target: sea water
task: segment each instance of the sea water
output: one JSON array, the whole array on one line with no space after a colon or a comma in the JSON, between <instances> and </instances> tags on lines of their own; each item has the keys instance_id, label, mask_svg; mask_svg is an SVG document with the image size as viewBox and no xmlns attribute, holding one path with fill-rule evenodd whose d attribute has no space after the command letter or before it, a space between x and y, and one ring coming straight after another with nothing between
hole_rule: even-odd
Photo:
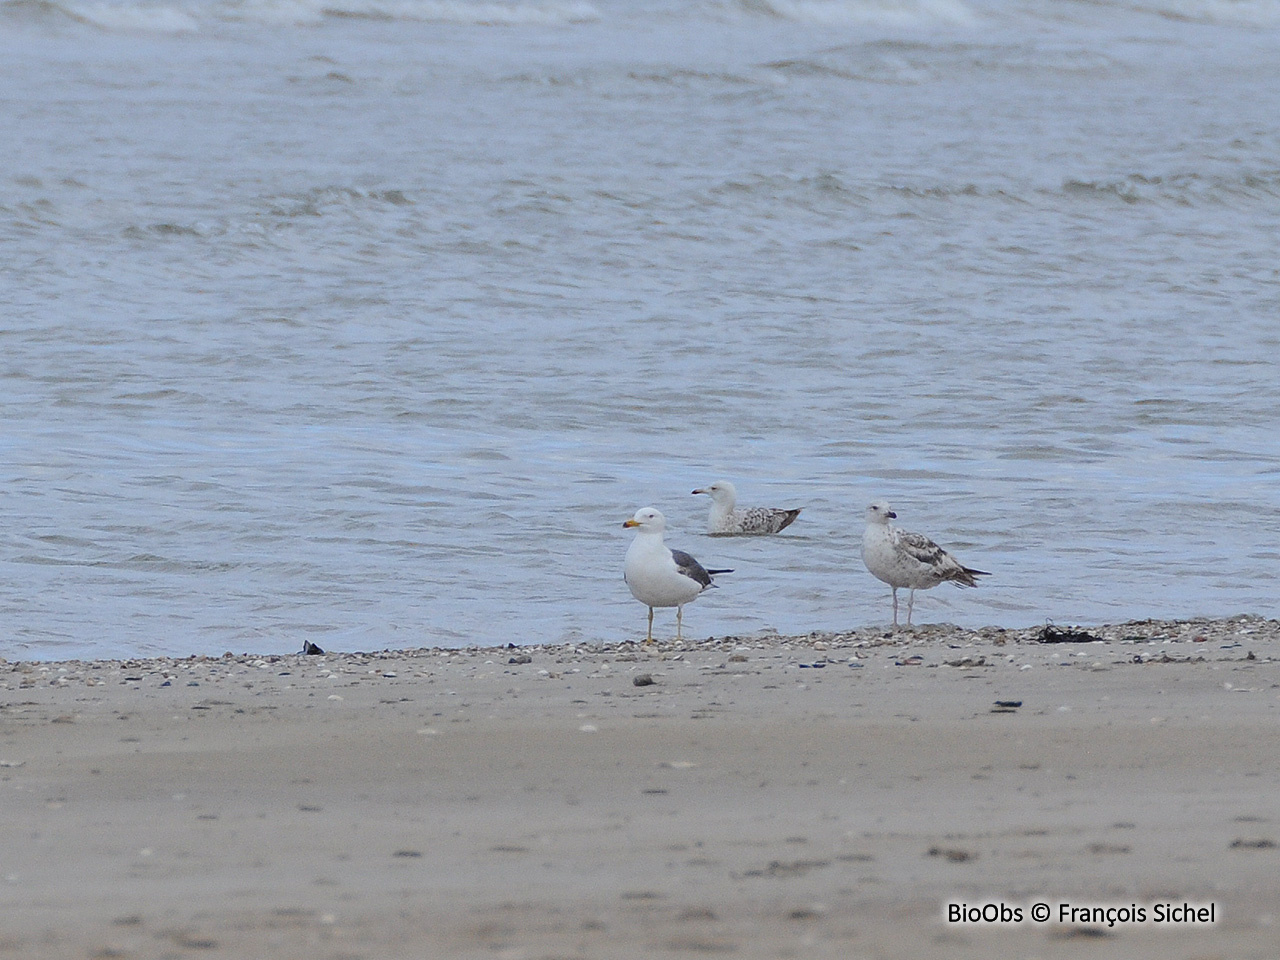
<instances>
[{"instance_id":1,"label":"sea water","mask_svg":"<svg viewBox=\"0 0 1280 960\"><path fill-rule=\"evenodd\" d=\"M3 0L0 22L0 655L9 659L294 652L307 640L329 649L622 641L643 636L645 613L621 581L625 518L648 504L668 515L669 542L732 574L684 613L688 637L833 630L889 622L889 590L864 571L859 554L865 504L888 498L900 519L990 575L976 591L943 586L917 597L916 622L1016 625L1280 611L1280 2L1268 0ZM708 499L690 491L720 478L736 482L742 504L805 508L793 527L775 538L707 538Z\"/></svg>"}]
</instances>

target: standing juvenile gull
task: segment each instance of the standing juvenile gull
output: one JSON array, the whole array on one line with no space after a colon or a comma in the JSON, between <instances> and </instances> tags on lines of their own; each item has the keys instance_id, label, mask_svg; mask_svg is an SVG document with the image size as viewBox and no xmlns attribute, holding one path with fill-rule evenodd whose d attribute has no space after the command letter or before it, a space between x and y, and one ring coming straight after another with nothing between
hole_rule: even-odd
<instances>
[{"instance_id":1,"label":"standing juvenile gull","mask_svg":"<svg viewBox=\"0 0 1280 960\"><path fill-rule=\"evenodd\" d=\"M624 579L634 597L648 606L648 628L646 643L652 642L652 626L655 607L677 607L677 640L682 639L682 606L695 599L705 590L714 586L711 574L733 572L729 570L707 570L693 557L682 551L669 549L664 543L665 517L656 508L647 507L640 510L622 526L636 529L636 536L627 551L624 563Z\"/></svg>"},{"instance_id":2,"label":"standing juvenile gull","mask_svg":"<svg viewBox=\"0 0 1280 960\"><path fill-rule=\"evenodd\" d=\"M771 534L779 532L795 520L802 508L788 509L759 507L739 510L735 509L736 489L730 481L720 480L704 488L694 489L693 494L709 494L713 500L708 523L709 535L760 534Z\"/></svg>"},{"instance_id":3,"label":"standing juvenile gull","mask_svg":"<svg viewBox=\"0 0 1280 960\"><path fill-rule=\"evenodd\" d=\"M951 554L923 535L905 531L891 525L889 521L897 517L886 502L876 501L866 508L867 525L864 534L862 552L865 565L875 577L892 587L894 627L898 626L897 588L905 587L910 590L906 625L910 626L915 590L929 589L945 581L951 581L960 586L977 587L976 577L990 574L963 566Z\"/></svg>"}]
</instances>

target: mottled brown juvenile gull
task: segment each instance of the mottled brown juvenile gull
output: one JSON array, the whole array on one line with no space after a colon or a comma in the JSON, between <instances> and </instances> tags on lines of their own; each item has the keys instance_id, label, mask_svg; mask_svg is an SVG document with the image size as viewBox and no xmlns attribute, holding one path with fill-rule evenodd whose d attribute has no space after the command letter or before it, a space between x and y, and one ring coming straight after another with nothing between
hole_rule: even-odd
<instances>
[{"instance_id":1,"label":"mottled brown juvenile gull","mask_svg":"<svg viewBox=\"0 0 1280 960\"><path fill-rule=\"evenodd\" d=\"M707 570L695 559L685 552L668 548L664 543L665 517L656 508L648 507L639 510L622 526L635 529L636 535L626 554L624 564L624 578L633 596L648 607L648 627L646 643L652 642L654 607L677 607L677 640L682 639L682 607L697 598L704 591L715 586L711 575L733 572L729 570Z\"/></svg>"},{"instance_id":2,"label":"mottled brown juvenile gull","mask_svg":"<svg viewBox=\"0 0 1280 960\"><path fill-rule=\"evenodd\" d=\"M892 587L894 628L898 627L898 608L897 591L901 586L910 589L906 626L910 626L915 590L928 589L949 580L959 586L977 587L977 576L989 576L987 572L965 567L950 554L927 537L896 528L888 522L897 517L887 502L877 501L866 507L867 525L864 534L862 550L863 560L869 572Z\"/></svg>"},{"instance_id":3,"label":"mottled brown juvenile gull","mask_svg":"<svg viewBox=\"0 0 1280 960\"><path fill-rule=\"evenodd\" d=\"M789 509L760 507L745 509L736 509L736 490L733 484L725 479L703 488L694 489L693 494L709 494L713 501L708 522L708 535L761 535L777 533L788 526L796 519L802 508Z\"/></svg>"}]
</instances>

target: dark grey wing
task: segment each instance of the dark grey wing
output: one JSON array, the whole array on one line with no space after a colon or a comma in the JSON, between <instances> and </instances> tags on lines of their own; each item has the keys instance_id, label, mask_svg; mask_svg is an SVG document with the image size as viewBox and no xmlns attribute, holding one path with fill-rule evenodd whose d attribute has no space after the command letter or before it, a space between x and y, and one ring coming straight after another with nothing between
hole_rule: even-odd
<instances>
[{"instance_id":1,"label":"dark grey wing","mask_svg":"<svg viewBox=\"0 0 1280 960\"><path fill-rule=\"evenodd\" d=\"M898 545L906 554L921 563L933 568L942 568L955 562L946 551L924 535L902 531L898 531Z\"/></svg>"},{"instance_id":2,"label":"dark grey wing","mask_svg":"<svg viewBox=\"0 0 1280 960\"><path fill-rule=\"evenodd\" d=\"M976 587L977 583L975 577L990 575L986 572L966 568L950 554L931 540L920 534L898 531L897 543L904 553L933 570L943 580L948 580L963 586Z\"/></svg>"},{"instance_id":3,"label":"dark grey wing","mask_svg":"<svg viewBox=\"0 0 1280 960\"><path fill-rule=\"evenodd\" d=\"M680 574L696 581L705 589L713 585L711 576L695 558L683 551L673 549L671 553Z\"/></svg>"},{"instance_id":4,"label":"dark grey wing","mask_svg":"<svg viewBox=\"0 0 1280 960\"><path fill-rule=\"evenodd\" d=\"M792 509L757 507L741 512L740 523L741 532L749 534L769 534L779 532L793 522L802 508Z\"/></svg>"}]
</instances>

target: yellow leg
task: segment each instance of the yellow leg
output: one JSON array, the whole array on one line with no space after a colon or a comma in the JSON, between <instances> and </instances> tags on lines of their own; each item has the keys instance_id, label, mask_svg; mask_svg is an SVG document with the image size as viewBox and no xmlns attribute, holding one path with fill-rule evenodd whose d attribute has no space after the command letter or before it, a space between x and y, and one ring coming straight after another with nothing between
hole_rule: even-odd
<instances>
[{"instance_id":1,"label":"yellow leg","mask_svg":"<svg viewBox=\"0 0 1280 960\"><path fill-rule=\"evenodd\" d=\"M647 632L646 643L652 643L652 627L654 612L654 607L648 607L648 628Z\"/></svg>"},{"instance_id":2,"label":"yellow leg","mask_svg":"<svg viewBox=\"0 0 1280 960\"><path fill-rule=\"evenodd\" d=\"M677 641L682 640L682 605L677 607Z\"/></svg>"}]
</instances>

